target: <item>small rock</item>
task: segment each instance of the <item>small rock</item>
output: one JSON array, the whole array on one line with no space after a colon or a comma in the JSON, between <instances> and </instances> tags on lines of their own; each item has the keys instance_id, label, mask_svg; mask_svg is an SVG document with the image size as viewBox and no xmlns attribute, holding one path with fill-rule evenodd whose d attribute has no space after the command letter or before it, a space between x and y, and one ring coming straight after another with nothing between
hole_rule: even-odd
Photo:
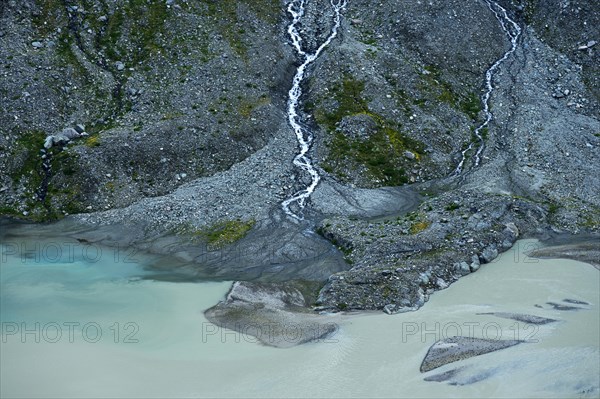
<instances>
[{"instance_id":1,"label":"small rock","mask_svg":"<svg viewBox=\"0 0 600 399\"><path fill-rule=\"evenodd\" d=\"M414 153L410 151L405 151L403 155L408 159L414 160L416 157Z\"/></svg>"},{"instance_id":2,"label":"small rock","mask_svg":"<svg viewBox=\"0 0 600 399\"><path fill-rule=\"evenodd\" d=\"M505 249L512 247L512 246L519 236L519 231L517 227L514 223L513 224L512 222L505 225L506 226L504 230L503 231L504 240L502 243L502 247Z\"/></svg>"},{"instance_id":3,"label":"small rock","mask_svg":"<svg viewBox=\"0 0 600 399\"><path fill-rule=\"evenodd\" d=\"M578 50L586 50L592 47L597 44L597 42L593 40L591 41L589 41L585 44L578 47Z\"/></svg>"},{"instance_id":4,"label":"small rock","mask_svg":"<svg viewBox=\"0 0 600 399\"><path fill-rule=\"evenodd\" d=\"M470 269L469 265L465 262L463 261L464 262L456 263L454 265L454 269L463 276L468 274L471 272Z\"/></svg>"},{"instance_id":5,"label":"small rock","mask_svg":"<svg viewBox=\"0 0 600 399\"><path fill-rule=\"evenodd\" d=\"M103 15L97 18L99 19L96 19L100 22L106 22L108 19L106 15Z\"/></svg>"},{"instance_id":6,"label":"small rock","mask_svg":"<svg viewBox=\"0 0 600 399\"><path fill-rule=\"evenodd\" d=\"M470 265L470 269L472 273L473 272L477 271L480 267L480 261L478 256L477 255L473 255L472 257L472 261Z\"/></svg>"},{"instance_id":7,"label":"small rock","mask_svg":"<svg viewBox=\"0 0 600 399\"><path fill-rule=\"evenodd\" d=\"M395 313L396 309L397 309L397 305L393 304L388 304L384 306L383 311L387 314L391 315L391 314Z\"/></svg>"},{"instance_id":8,"label":"small rock","mask_svg":"<svg viewBox=\"0 0 600 399\"><path fill-rule=\"evenodd\" d=\"M70 128L66 128L58 135L66 138L69 140L80 137L80 131L79 133L76 129Z\"/></svg>"},{"instance_id":9,"label":"small rock","mask_svg":"<svg viewBox=\"0 0 600 399\"><path fill-rule=\"evenodd\" d=\"M125 69L125 65L120 61L118 61L115 63L115 67L116 67L118 71L121 71Z\"/></svg>"},{"instance_id":10,"label":"small rock","mask_svg":"<svg viewBox=\"0 0 600 399\"><path fill-rule=\"evenodd\" d=\"M493 260L498 256L498 251L494 245L489 245L491 246L486 247L482 253L479 257L481 263L486 264L484 263L489 263Z\"/></svg>"},{"instance_id":11,"label":"small rock","mask_svg":"<svg viewBox=\"0 0 600 399\"><path fill-rule=\"evenodd\" d=\"M38 41L35 41L30 44L33 46L33 47L38 49L43 47L43 44L42 43Z\"/></svg>"},{"instance_id":12,"label":"small rock","mask_svg":"<svg viewBox=\"0 0 600 399\"><path fill-rule=\"evenodd\" d=\"M81 134L85 132L85 128L82 124L77 124L75 127L75 131L76 129L77 133Z\"/></svg>"},{"instance_id":13,"label":"small rock","mask_svg":"<svg viewBox=\"0 0 600 399\"><path fill-rule=\"evenodd\" d=\"M45 149L49 149L53 146L54 142L54 136L47 136L44 143L44 147Z\"/></svg>"}]
</instances>

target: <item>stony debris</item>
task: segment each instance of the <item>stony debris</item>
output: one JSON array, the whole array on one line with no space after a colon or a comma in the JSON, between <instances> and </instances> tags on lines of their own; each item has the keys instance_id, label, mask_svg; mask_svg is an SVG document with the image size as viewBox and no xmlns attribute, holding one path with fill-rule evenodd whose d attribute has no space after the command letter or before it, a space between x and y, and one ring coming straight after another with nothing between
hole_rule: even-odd
<instances>
[{"instance_id":1,"label":"stony debris","mask_svg":"<svg viewBox=\"0 0 600 399\"><path fill-rule=\"evenodd\" d=\"M468 337L451 337L438 341L431 346L422 362L420 369L421 372L427 372L447 364L472 357L508 348L522 343L522 341L514 340L483 339Z\"/></svg>"},{"instance_id":2,"label":"stony debris","mask_svg":"<svg viewBox=\"0 0 600 399\"><path fill-rule=\"evenodd\" d=\"M598 15L587 1L573 0L558 8L551 1L520 8L509 2L499 1L524 30L517 50L495 75L491 104L495 118L485 132L482 164L459 176L451 176L463 149L473 141L472 129L481 123L481 92L486 69L506 51L506 36L484 2L398 2L352 0L345 10L339 37L310 69L300 119L315 134L315 144L310 153L323 179L306 210L306 223L293 226L280 214L280 202L306 185L306 176L291 166L298 147L287 121L287 93L297 61L285 32L288 17L278 2L123 2L123 7L108 10L95 0L46 10L39 2L7 0L0 16L0 99L6 112L0 113L0 181L3 215L37 221L51 221L74 213L73 221L87 227L131 225L143 226L133 242L143 246L182 230L199 231L224 220L266 221L254 236L277 243L278 259L300 252L302 267L286 269L266 263L256 238L250 260L260 260L260 269L227 258L227 277L255 278L263 272L292 279L294 273L306 273L324 284L315 308L330 311L377 309L392 314L422 307L432 293L487 265L519 238L562 233L595 233L600 229L599 122ZM304 46L313 51L326 36L332 17L327 0L313 0L307 5ZM589 261L596 248L571 247L539 252L539 256L556 255ZM308 242L319 254L301 251ZM212 263L210 273L225 272ZM195 259L182 250L184 259Z\"/></svg>"}]
</instances>

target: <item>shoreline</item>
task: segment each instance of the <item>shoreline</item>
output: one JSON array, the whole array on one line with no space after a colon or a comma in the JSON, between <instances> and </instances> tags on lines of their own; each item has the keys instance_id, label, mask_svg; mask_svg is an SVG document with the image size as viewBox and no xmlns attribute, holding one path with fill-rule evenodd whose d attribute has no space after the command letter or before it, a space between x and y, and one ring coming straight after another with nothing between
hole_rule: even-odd
<instances>
[{"instance_id":1,"label":"shoreline","mask_svg":"<svg viewBox=\"0 0 600 399\"><path fill-rule=\"evenodd\" d=\"M177 243L177 238L169 237L169 247L154 245L147 254L158 258L154 264L145 270L149 273L141 278L145 279L178 283L212 281L234 281L225 299L203 312L209 320L220 327L227 328L257 337L265 345L279 347L287 347L324 339L336 330L326 322L328 317L320 317L324 314L358 314L375 312L375 309L326 309L317 304L318 291L322 291L324 281L302 281L301 276L293 276L287 280L281 281L267 279L263 282L240 281L240 279L222 275L194 275L193 271L198 265L188 261L175 257L172 250L160 252L160 249L190 245L184 242ZM598 266L585 260L593 260L598 251L596 236L592 234L572 235L555 235L541 234L542 238L532 238L543 247L526 252L528 256L543 258L566 258L580 261L598 269ZM74 223L70 232L67 228L62 229L65 239L85 241L83 245L102 245L110 247L116 243L122 249L124 243L131 244L133 235L129 233L129 240L114 240L114 236L122 233L125 229L105 226L97 231L89 231ZM13 223L3 220L0 225L4 227L0 239L13 236L22 238L34 233L34 237L44 237L59 240L52 232L54 225L46 225L40 230L40 225L25 223ZM389 312L385 309L377 309L390 314L416 311L426 304L431 294L451 286L458 278L443 287L438 286L424 292L420 301L393 312ZM299 326L302 332L301 336L291 344L282 339L286 325ZM259 337L265 333L259 329L251 332L256 325L275 327L275 335L269 335L269 341L262 341ZM511 246L501 253L518 250ZM516 245L523 241L520 237Z\"/></svg>"}]
</instances>

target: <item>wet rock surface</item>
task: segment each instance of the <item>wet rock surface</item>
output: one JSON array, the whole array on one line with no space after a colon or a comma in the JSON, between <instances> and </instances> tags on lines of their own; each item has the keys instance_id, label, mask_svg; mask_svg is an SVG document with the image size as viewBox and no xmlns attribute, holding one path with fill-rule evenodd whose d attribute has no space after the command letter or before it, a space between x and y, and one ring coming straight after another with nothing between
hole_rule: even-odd
<instances>
[{"instance_id":1,"label":"wet rock surface","mask_svg":"<svg viewBox=\"0 0 600 399\"><path fill-rule=\"evenodd\" d=\"M531 252L529 256L540 258L563 258L581 261L592 264L597 268L600 268L600 242L597 238L593 238L579 243L557 245L553 245L546 247L537 249Z\"/></svg>"},{"instance_id":2,"label":"wet rock surface","mask_svg":"<svg viewBox=\"0 0 600 399\"><path fill-rule=\"evenodd\" d=\"M420 367L420 372L426 372L450 363L476 356L508 348L522 343L522 341L514 340L499 340L485 339L466 337L451 337L439 341L431 346Z\"/></svg>"},{"instance_id":3,"label":"wet rock surface","mask_svg":"<svg viewBox=\"0 0 600 399\"><path fill-rule=\"evenodd\" d=\"M501 312L493 312L491 313L477 313L483 315L494 315L498 317L505 318L536 325L542 325L552 323L558 321L553 319L533 315L525 314L520 314Z\"/></svg>"},{"instance_id":4,"label":"wet rock surface","mask_svg":"<svg viewBox=\"0 0 600 399\"><path fill-rule=\"evenodd\" d=\"M325 339L336 331L336 325L332 323L326 323L315 314L307 310L305 298L299 290L291 285L276 285L236 282L232 287L225 300L205 312L207 319L222 328L227 328L253 338L266 345L285 348L312 341Z\"/></svg>"}]
</instances>

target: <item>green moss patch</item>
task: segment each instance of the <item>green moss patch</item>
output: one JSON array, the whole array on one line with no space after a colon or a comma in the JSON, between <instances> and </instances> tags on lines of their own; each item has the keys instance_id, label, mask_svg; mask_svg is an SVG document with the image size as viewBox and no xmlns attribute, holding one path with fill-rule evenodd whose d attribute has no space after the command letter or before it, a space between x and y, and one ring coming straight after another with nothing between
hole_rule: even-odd
<instances>
[{"instance_id":1,"label":"green moss patch","mask_svg":"<svg viewBox=\"0 0 600 399\"><path fill-rule=\"evenodd\" d=\"M199 2L205 6L204 12L209 16L217 20L217 28L221 34L227 41L234 52L243 59L247 59L248 48L248 44L245 37L246 30L248 27L248 23L244 21L240 11L241 7L245 7L260 19L269 24L276 24L279 18L281 11L281 4L279 0L203 0Z\"/></svg>"},{"instance_id":2,"label":"green moss patch","mask_svg":"<svg viewBox=\"0 0 600 399\"><path fill-rule=\"evenodd\" d=\"M320 108L315 108L315 120L331 134L328 145L329 151L327 159L322 165L325 170L336 175L341 178L345 178L343 171L344 167L361 166L366 168L371 178L387 185L401 185L408 182L405 171L400 165L405 164L404 153L410 150L414 155L417 163L424 152L424 144L407 136L401 132L401 126L370 110L368 105L368 101L363 95L364 83L346 75L340 85L333 88L333 95L338 107L331 111ZM364 140L351 138L338 129L338 125L345 117L363 114L374 120L374 133Z\"/></svg>"},{"instance_id":3,"label":"green moss patch","mask_svg":"<svg viewBox=\"0 0 600 399\"><path fill-rule=\"evenodd\" d=\"M476 93L471 92L461 93L457 93L450 83L444 80L439 69L431 65L424 68L427 73L422 75L422 79L419 85L420 90L431 95L441 102L446 103L455 109L468 115L472 120L476 120L481 110L481 101ZM417 103L422 107L423 103Z\"/></svg>"},{"instance_id":4,"label":"green moss patch","mask_svg":"<svg viewBox=\"0 0 600 399\"><path fill-rule=\"evenodd\" d=\"M126 0L121 6L117 6L102 28L102 34L99 39L99 43L108 57L113 60L120 60L133 64L146 60L152 55L163 48L159 38L165 31L165 23L168 16L166 2L162 0ZM127 38L132 44L126 49L123 38ZM133 51L128 51L129 47Z\"/></svg>"},{"instance_id":5,"label":"green moss patch","mask_svg":"<svg viewBox=\"0 0 600 399\"><path fill-rule=\"evenodd\" d=\"M66 9L63 0L37 0L35 1L37 8L36 12L33 14L31 19L33 28L41 35L45 36L50 34L55 31L57 27L61 26L63 22L67 20L66 13Z\"/></svg>"},{"instance_id":6,"label":"green moss patch","mask_svg":"<svg viewBox=\"0 0 600 399\"><path fill-rule=\"evenodd\" d=\"M199 236L206 240L208 245L214 248L220 248L234 243L245 237L255 224L255 220L243 221L238 219L220 222L219 222L209 227L205 230L196 232L195 235Z\"/></svg>"}]
</instances>

